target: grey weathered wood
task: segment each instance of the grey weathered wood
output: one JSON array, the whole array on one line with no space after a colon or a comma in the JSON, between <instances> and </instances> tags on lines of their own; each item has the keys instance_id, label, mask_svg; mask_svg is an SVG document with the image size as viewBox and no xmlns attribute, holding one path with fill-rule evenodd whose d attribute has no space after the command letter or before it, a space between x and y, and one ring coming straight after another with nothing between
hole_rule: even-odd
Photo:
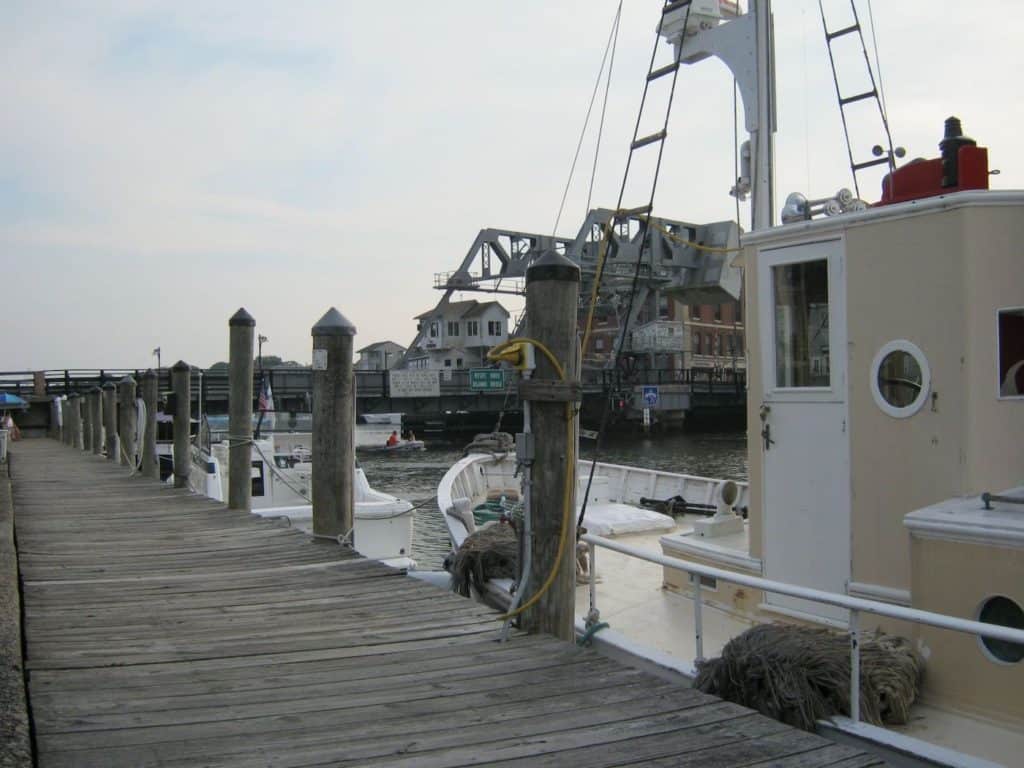
<instances>
[{"instance_id":1,"label":"grey weathered wood","mask_svg":"<svg viewBox=\"0 0 1024 768\"><path fill-rule=\"evenodd\" d=\"M850 768L877 762L729 704L544 635L513 633L510 644L495 643L497 622L492 611L355 556L349 549L156 482L129 478L122 468L42 439L15 444L14 495L25 609L26 660L39 766L280 766L355 765L457 766L505 761L511 765L744 765L758 762L790 768L850 760Z\"/></svg>"},{"instance_id":2,"label":"grey weathered wood","mask_svg":"<svg viewBox=\"0 0 1024 768\"><path fill-rule=\"evenodd\" d=\"M91 414L91 422L92 436L91 441L92 453L98 456L102 454L103 448L103 409L102 390L98 387L94 387L87 394L87 405Z\"/></svg>"},{"instance_id":3,"label":"grey weathered wood","mask_svg":"<svg viewBox=\"0 0 1024 768\"><path fill-rule=\"evenodd\" d=\"M137 463L136 431L137 427L136 382L132 377L127 375L119 382L119 411L120 415L119 424L120 462L134 468Z\"/></svg>"},{"instance_id":4,"label":"grey weathered wood","mask_svg":"<svg viewBox=\"0 0 1024 768\"><path fill-rule=\"evenodd\" d=\"M556 573L553 583L534 605L523 612L522 625L530 631L546 632L567 640L574 638L575 562L575 461L571 460L576 440L572 419L567 419L568 402L555 402L546 397L530 402L530 423L534 437L535 457L532 469L530 498L532 563L528 582L523 594L524 604L541 589L552 570ZM540 257L527 272L526 305L528 336L547 347L563 368L566 383L578 380L576 319L579 287L579 268L569 260L552 251ZM539 382L560 379L545 354L538 349L533 379ZM567 515L565 491L566 482L571 485ZM559 540L565 541L559 555Z\"/></svg>"},{"instance_id":5,"label":"grey weathered wood","mask_svg":"<svg viewBox=\"0 0 1024 768\"><path fill-rule=\"evenodd\" d=\"M232 509L247 510L251 508L252 481L251 476L253 392L253 345L255 320L244 308L240 308L229 320L229 421L228 506Z\"/></svg>"},{"instance_id":6,"label":"grey weathered wood","mask_svg":"<svg viewBox=\"0 0 1024 768\"><path fill-rule=\"evenodd\" d=\"M314 534L327 536L347 535L354 530L354 461L355 376L352 361L355 326L333 307L312 327L313 365L313 434L312 461L316 469L312 478L312 509Z\"/></svg>"},{"instance_id":7,"label":"grey weathered wood","mask_svg":"<svg viewBox=\"0 0 1024 768\"><path fill-rule=\"evenodd\" d=\"M173 417L173 483L176 488L187 488L191 468L191 460L189 448L190 436L191 398L190 365L180 360L171 367L172 386L175 396L175 407Z\"/></svg>"},{"instance_id":8,"label":"grey weathered wood","mask_svg":"<svg viewBox=\"0 0 1024 768\"><path fill-rule=\"evenodd\" d=\"M87 394L81 397L80 411L82 416L82 449L87 452L92 452L92 441L94 432L93 423L94 414L91 405L91 398Z\"/></svg>"},{"instance_id":9,"label":"grey weathered wood","mask_svg":"<svg viewBox=\"0 0 1024 768\"><path fill-rule=\"evenodd\" d=\"M102 388L102 402L104 437L104 444L107 459L114 462L118 462L117 436L117 392L116 385L111 381L107 381Z\"/></svg>"},{"instance_id":10,"label":"grey weathered wood","mask_svg":"<svg viewBox=\"0 0 1024 768\"><path fill-rule=\"evenodd\" d=\"M157 374L151 368L143 374L141 383L142 397L145 407L145 423L143 433L143 443L141 447L141 473L144 477L159 479L159 462L156 451L157 441L157 412L159 395Z\"/></svg>"}]
</instances>

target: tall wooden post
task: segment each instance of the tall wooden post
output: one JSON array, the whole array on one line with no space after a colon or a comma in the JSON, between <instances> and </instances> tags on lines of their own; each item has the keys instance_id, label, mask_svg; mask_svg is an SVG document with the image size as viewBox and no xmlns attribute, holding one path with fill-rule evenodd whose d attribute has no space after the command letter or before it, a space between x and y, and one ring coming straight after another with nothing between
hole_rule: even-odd
<instances>
[{"instance_id":1,"label":"tall wooden post","mask_svg":"<svg viewBox=\"0 0 1024 768\"><path fill-rule=\"evenodd\" d=\"M253 378L253 345L255 320L244 308L240 308L229 320L229 444L228 507L232 509L249 510L251 506L252 483L251 474L252 448Z\"/></svg>"},{"instance_id":2,"label":"tall wooden post","mask_svg":"<svg viewBox=\"0 0 1024 768\"><path fill-rule=\"evenodd\" d=\"M106 381L102 388L104 437L104 441L107 454L107 459L115 462L119 460L117 446L117 394L116 385L111 381Z\"/></svg>"},{"instance_id":3,"label":"tall wooden post","mask_svg":"<svg viewBox=\"0 0 1024 768\"><path fill-rule=\"evenodd\" d=\"M94 455L101 455L103 448L103 414L102 391L98 386L93 388L86 394L87 406L91 414L91 421L92 437L91 439L92 451Z\"/></svg>"},{"instance_id":4,"label":"tall wooden post","mask_svg":"<svg viewBox=\"0 0 1024 768\"><path fill-rule=\"evenodd\" d=\"M81 398L81 411L83 419L83 450L87 452L91 452L92 448L93 426L92 421L94 416L91 406L91 399L88 393Z\"/></svg>"},{"instance_id":5,"label":"tall wooden post","mask_svg":"<svg viewBox=\"0 0 1024 768\"><path fill-rule=\"evenodd\" d=\"M62 412L61 413L62 401L59 397L52 397L50 403L50 415L48 427L48 437L59 441L61 438Z\"/></svg>"},{"instance_id":6,"label":"tall wooden post","mask_svg":"<svg viewBox=\"0 0 1024 768\"><path fill-rule=\"evenodd\" d=\"M546 355L538 351L532 381L523 383L520 396L531 401L531 428L535 450L530 497L532 562L528 582L522 598L524 605L541 588L553 569L556 573L553 583L534 605L523 612L522 626L530 632L545 632L570 642L574 637L575 557L576 534L575 505L575 476L576 434L574 420L567 420L567 403L573 404L578 395L577 334L577 310L580 275L578 266L563 256L548 251L526 271L526 306L528 337L544 344L562 365L568 384L562 384ZM571 483L568 516L565 512L565 482ZM560 559L558 553L562 536L564 540Z\"/></svg>"},{"instance_id":7,"label":"tall wooden post","mask_svg":"<svg viewBox=\"0 0 1024 768\"><path fill-rule=\"evenodd\" d=\"M70 419L70 410L67 398L65 398L61 401L62 417L62 425L61 442L66 445L70 445L71 440L70 439L71 430Z\"/></svg>"},{"instance_id":8,"label":"tall wooden post","mask_svg":"<svg viewBox=\"0 0 1024 768\"><path fill-rule=\"evenodd\" d=\"M352 531L354 524L354 447L355 377L352 359L356 327L333 307L312 327L313 349L312 367L313 373L313 454L312 458L313 530L316 535L337 536Z\"/></svg>"},{"instance_id":9,"label":"tall wooden post","mask_svg":"<svg viewBox=\"0 0 1024 768\"><path fill-rule=\"evenodd\" d=\"M130 375L126 375L119 383L119 396L120 410L119 431L121 451L121 462L134 469L137 463L137 417L136 394L136 382Z\"/></svg>"},{"instance_id":10,"label":"tall wooden post","mask_svg":"<svg viewBox=\"0 0 1024 768\"><path fill-rule=\"evenodd\" d=\"M77 393L73 393L69 398L70 419L71 431L71 446L78 449L83 449L82 422L80 407L80 397Z\"/></svg>"},{"instance_id":11,"label":"tall wooden post","mask_svg":"<svg viewBox=\"0 0 1024 768\"><path fill-rule=\"evenodd\" d=\"M157 437L158 381L157 374L151 369L142 374L142 395L145 406L145 426L143 434L143 444L141 449L142 459L141 473L144 477L159 479L159 464L156 451Z\"/></svg>"},{"instance_id":12,"label":"tall wooden post","mask_svg":"<svg viewBox=\"0 0 1024 768\"><path fill-rule=\"evenodd\" d=\"M188 488L188 480L191 468L190 445L190 416L191 406L190 365L180 360L171 367L172 386L175 398L175 405L173 419L173 462L174 488Z\"/></svg>"}]
</instances>

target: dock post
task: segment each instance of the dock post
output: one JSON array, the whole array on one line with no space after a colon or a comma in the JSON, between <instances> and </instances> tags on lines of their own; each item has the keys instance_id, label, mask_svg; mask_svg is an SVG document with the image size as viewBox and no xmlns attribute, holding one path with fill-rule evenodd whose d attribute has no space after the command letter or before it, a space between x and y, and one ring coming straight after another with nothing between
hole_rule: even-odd
<instances>
[{"instance_id":1,"label":"dock post","mask_svg":"<svg viewBox=\"0 0 1024 768\"><path fill-rule=\"evenodd\" d=\"M66 445L71 445L71 437L72 426L70 420L70 408L68 399L66 397L61 401L63 427L61 435L61 442Z\"/></svg>"},{"instance_id":2,"label":"dock post","mask_svg":"<svg viewBox=\"0 0 1024 768\"><path fill-rule=\"evenodd\" d=\"M229 445L228 490L228 505L229 509L250 510L252 498L252 480L251 473L252 459L253 369L254 319L244 308L240 308L229 320L229 418L228 435Z\"/></svg>"},{"instance_id":3,"label":"dock post","mask_svg":"<svg viewBox=\"0 0 1024 768\"><path fill-rule=\"evenodd\" d=\"M126 375L119 383L119 397L120 409L119 432L121 452L120 461L134 470L137 465L137 417L136 394L136 382L130 375Z\"/></svg>"},{"instance_id":4,"label":"dock post","mask_svg":"<svg viewBox=\"0 0 1024 768\"><path fill-rule=\"evenodd\" d=\"M143 444L141 448L142 462L141 473L145 477L159 480L159 465L156 450L157 428L158 388L158 375L150 368L141 377L142 382L141 386L143 399L145 406L145 426L143 434Z\"/></svg>"},{"instance_id":5,"label":"dock post","mask_svg":"<svg viewBox=\"0 0 1024 768\"><path fill-rule=\"evenodd\" d=\"M352 361L355 326L333 307L312 327L313 425L312 456L313 471L312 482L313 531L315 535L331 536L348 535L354 528L354 463L355 374Z\"/></svg>"},{"instance_id":6,"label":"dock post","mask_svg":"<svg viewBox=\"0 0 1024 768\"><path fill-rule=\"evenodd\" d=\"M102 390L98 386L92 388L87 394L87 406L90 410L91 414L91 421L92 437L91 439L92 451L94 455L101 455L103 448L102 442L103 420Z\"/></svg>"},{"instance_id":7,"label":"dock post","mask_svg":"<svg viewBox=\"0 0 1024 768\"><path fill-rule=\"evenodd\" d=\"M116 385L111 381L106 381L102 387L103 409L104 441L108 460L118 462L117 437L117 394Z\"/></svg>"},{"instance_id":8,"label":"dock post","mask_svg":"<svg viewBox=\"0 0 1024 768\"><path fill-rule=\"evenodd\" d=\"M171 367L172 386L175 398L175 405L173 417L173 471L175 488L187 488L191 468L190 446L190 416L191 406L190 365L180 360Z\"/></svg>"},{"instance_id":9,"label":"dock post","mask_svg":"<svg viewBox=\"0 0 1024 768\"><path fill-rule=\"evenodd\" d=\"M83 437L83 450L86 452L92 452L92 438L93 432L92 423L93 415L91 407L91 401L87 392L81 399L81 410L83 421L83 427L82 431Z\"/></svg>"},{"instance_id":10,"label":"dock post","mask_svg":"<svg viewBox=\"0 0 1024 768\"><path fill-rule=\"evenodd\" d=\"M77 392L69 396L69 400L71 433L71 446L78 449L83 449L82 422L80 407L80 397Z\"/></svg>"},{"instance_id":11,"label":"dock post","mask_svg":"<svg viewBox=\"0 0 1024 768\"><path fill-rule=\"evenodd\" d=\"M530 496L532 562L527 585L522 598L524 605L541 587L554 569L554 582L534 605L523 612L521 624L527 631L549 633L568 641L574 640L574 615L576 544L575 478L577 445L574 420L567 422L567 405L576 408L570 384L578 384L577 313L580 271L572 261L550 250L535 261L526 273L526 295L527 336L545 345L564 368L566 384L557 384L559 377L546 355L537 349L536 368L530 381L522 384L521 397L530 400L530 416L535 450ZM565 482L571 483L566 515ZM559 550L561 536L564 540L560 559Z\"/></svg>"}]
</instances>

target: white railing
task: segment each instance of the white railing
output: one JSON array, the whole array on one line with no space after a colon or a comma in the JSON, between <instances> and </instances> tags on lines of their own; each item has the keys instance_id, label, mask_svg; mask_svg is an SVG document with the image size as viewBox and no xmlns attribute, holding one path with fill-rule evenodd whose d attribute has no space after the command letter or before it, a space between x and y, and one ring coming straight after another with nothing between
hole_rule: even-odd
<instances>
[{"instance_id":1,"label":"white railing","mask_svg":"<svg viewBox=\"0 0 1024 768\"><path fill-rule=\"evenodd\" d=\"M596 548L602 547L636 558L691 574L713 578L763 591L840 607L849 610L848 632L850 637L851 661L850 718L857 723L860 718L860 650L859 613L864 612L1024 645L1024 630L948 616L941 614L800 586L698 564L648 551L599 536L587 534L580 538L590 546L590 611L587 622L597 621L599 616L596 592ZM693 597L696 650L696 660L703 660L702 615L702 599L700 579L693 579L694 593Z\"/></svg>"}]
</instances>

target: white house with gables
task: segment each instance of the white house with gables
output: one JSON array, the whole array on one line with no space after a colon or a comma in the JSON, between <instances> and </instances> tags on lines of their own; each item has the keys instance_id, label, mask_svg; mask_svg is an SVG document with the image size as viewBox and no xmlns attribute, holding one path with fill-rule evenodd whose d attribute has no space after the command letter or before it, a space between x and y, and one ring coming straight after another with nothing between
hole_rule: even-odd
<instances>
[{"instance_id":1,"label":"white house with gables","mask_svg":"<svg viewBox=\"0 0 1024 768\"><path fill-rule=\"evenodd\" d=\"M480 302L472 300L454 302L444 299L434 309L416 316L418 333L405 355L403 367L415 369L456 369L478 367L485 364L487 350L508 339L508 324L510 313L497 301Z\"/></svg>"},{"instance_id":2,"label":"white house with gables","mask_svg":"<svg viewBox=\"0 0 1024 768\"><path fill-rule=\"evenodd\" d=\"M387 370L398 365L406 351L404 347L389 340L371 344L357 351L360 356L355 365L355 370Z\"/></svg>"}]
</instances>

